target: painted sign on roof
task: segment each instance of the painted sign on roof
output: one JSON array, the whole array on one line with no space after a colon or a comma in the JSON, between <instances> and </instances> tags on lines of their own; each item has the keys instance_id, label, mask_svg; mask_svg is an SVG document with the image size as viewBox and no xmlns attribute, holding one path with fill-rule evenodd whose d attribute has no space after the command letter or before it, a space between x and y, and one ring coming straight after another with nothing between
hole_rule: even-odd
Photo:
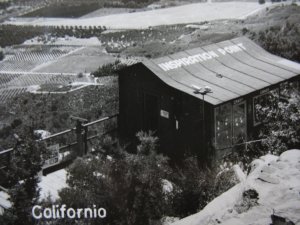
<instances>
[{"instance_id":1,"label":"painted sign on roof","mask_svg":"<svg viewBox=\"0 0 300 225\"><path fill-rule=\"evenodd\" d=\"M220 54L224 55L229 54L233 54L247 49L243 46L243 43L239 43L239 44L227 46L223 48L218 48L217 51L210 51L197 54L170 61L158 64L164 71L167 71L172 69L176 69L183 66L187 66L193 64L201 62L215 58L218 58Z\"/></svg>"},{"instance_id":2,"label":"painted sign on roof","mask_svg":"<svg viewBox=\"0 0 300 225\"><path fill-rule=\"evenodd\" d=\"M211 104L216 105L245 95L296 76L300 74L300 64L271 54L246 37L238 38L180 52L160 58L145 61L142 63L166 84L201 99L201 95L194 93L196 87L200 88L207 86L211 87L213 92L206 95L205 100Z\"/></svg>"}]
</instances>

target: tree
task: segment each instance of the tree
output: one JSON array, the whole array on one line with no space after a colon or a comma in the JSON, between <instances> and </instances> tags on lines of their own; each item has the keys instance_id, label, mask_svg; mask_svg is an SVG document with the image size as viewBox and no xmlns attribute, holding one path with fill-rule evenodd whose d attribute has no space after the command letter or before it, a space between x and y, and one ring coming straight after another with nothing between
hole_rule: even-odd
<instances>
[{"instance_id":1,"label":"tree","mask_svg":"<svg viewBox=\"0 0 300 225\"><path fill-rule=\"evenodd\" d=\"M300 39L298 38L300 34L300 30L298 27L298 23L294 22L290 22L290 20L286 20L285 24L281 26L278 25L272 26L264 31L259 31L258 36L258 41L263 48L272 53L285 58L295 61L300 61L300 46L299 48ZM289 6L292 10L294 6Z\"/></svg>"},{"instance_id":2,"label":"tree","mask_svg":"<svg viewBox=\"0 0 300 225\"><path fill-rule=\"evenodd\" d=\"M120 70L125 67L126 67L126 65L120 62L122 61L119 60L114 61L116 62L105 64L98 68L96 71L92 72L92 76L93 74L95 77L112 76L116 75L118 70Z\"/></svg>"},{"instance_id":3,"label":"tree","mask_svg":"<svg viewBox=\"0 0 300 225\"><path fill-rule=\"evenodd\" d=\"M257 106L259 110L261 115L261 119L264 125L261 132L261 137L265 138L263 144L274 154L280 155L284 151L288 149L297 148L300 142L300 125L299 127L300 119L300 96L299 91L290 87L285 87L282 91L279 100L279 96L275 94L271 104L265 107Z\"/></svg>"},{"instance_id":4,"label":"tree","mask_svg":"<svg viewBox=\"0 0 300 225\"><path fill-rule=\"evenodd\" d=\"M157 143L157 138L149 137L152 134L140 133L140 142L138 154L130 154L120 147L116 147L114 151L110 151L110 155L102 154L91 156L85 159L77 159L75 163L69 169L68 188L63 189L60 193L61 201L73 208L86 207L94 204L107 210L107 218L91 221L95 224L111 224L109 225L120 224L126 225L141 224L148 225L154 220L159 220L165 213L167 207L165 195L163 188L162 180L166 178L169 170L167 158L157 154L155 150L156 143L149 143L152 141Z\"/></svg>"},{"instance_id":5,"label":"tree","mask_svg":"<svg viewBox=\"0 0 300 225\"><path fill-rule=\"evenodd\" d=\"M154 136L153 137L154 133L153 131L149 131L148 133L143 131L141 131L137 133L137 137L140 142L141 143L137 146L137 150L138 154L148 155L151 154L156 151L158 139L158 138Z\"/></svg>"},{"instance_id":6,"label":"tree","mask_svg":"<svg viewBox=\"0 0 300 225\"><path fill-rule=\"evenodd\" d=\"M4 54L2 49L0 47L0 60L1 62L4 58Z\"/></svg>"},{"instance_id":7,"label":"tree","mask_svg":"<svg viewBox=\"0 0 300 225\"><path fill-rule=\"evenodd\" d=\"M13 159L8 167L7 177L9 186L10 186L9 192L10 200L12 204L12 207L4 212L0 219L1 224L11 225L34 224L31 214L32 207L37 203L39 195L39 191L37 187L38 181L38 174L41 170L42 164L43 164L42 160L45 148L30 138L25 138L16 145L14 149Z\"/></svg>"}]
</instances>

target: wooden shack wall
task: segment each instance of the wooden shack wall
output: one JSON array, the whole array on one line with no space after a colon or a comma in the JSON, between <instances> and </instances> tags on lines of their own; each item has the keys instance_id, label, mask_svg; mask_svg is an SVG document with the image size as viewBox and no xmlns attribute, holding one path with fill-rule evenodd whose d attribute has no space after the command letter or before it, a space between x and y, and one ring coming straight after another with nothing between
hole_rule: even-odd
<instances>
[{"instance_id":1,"label":"wooden shack wall","mask_svg":"<svg viewBox=\"0 0 300 225\"><path fill-rule=\"evenodd\" d=\"M231 107L238 103L245 102L246 104L246 138L243 143L255 140L261 139L260 132L264 124L255 122L254 116L255 110L255 104L254 99L269 93L273 91L277 91L281 99L280 92L282 91L281 84L288 82L289 83L293 83L297 85L297 88L300 92L300 77L299 75L295 77L290 79L270 86L256 91L244 96L242 96L236 99L231 100L227 102L214 106L215 109L223 105L227 104L231 104ZM245 148L245 145L240 145L240 143L235 143L232 139L231 146L224 148L218 148L216 141L216 121L214 121L214 131L211 137L213 137L213 144L217 151L217 155L221 157L225 154L225 155L232 150L234 146L237 148ZM234 126L233 119L232 117L232 126ZM216 118L214 115L214 119Z\"/></svg>"},{"instance_id":2,"label":"wooden shack wall","mask_svg":"<svg viewBox=\"0 0 300 225\"><path fill-rule=\"evenodd\" d=\"M178 90L167 85L148 69L140 63L121 71L119 75L119 90L120 106L119 127L122 138L127 138L131 141L136 141L135 134L141 130L147 130L149 126L147 117L148 111L154 111L158 117L156 134L159 138L160 151L171 157L180 159L184 154L195 153L205 159L208 153L208 147L203 148L203 143L210 145L210 141L213 134L213 107L209 103L205 103L205 134L202 134L202 109L203 105L201 100ZM146 106L150 99L152 106ZM155 118L150 117L151 120L155 121ZM206 141L202 141L204 136ZM155 101L158 104L155 106Z\"/></svg>"}]
</instances>

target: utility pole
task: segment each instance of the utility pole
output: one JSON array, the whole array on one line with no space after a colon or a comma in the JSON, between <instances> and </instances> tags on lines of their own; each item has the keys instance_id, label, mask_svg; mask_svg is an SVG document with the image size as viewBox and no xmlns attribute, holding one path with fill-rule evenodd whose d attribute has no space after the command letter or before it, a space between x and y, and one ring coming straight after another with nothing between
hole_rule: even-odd
<instances>
[{"instance_id":1,"label":"utility pole","mask_svg":"<svg viewBox=\"0 0 300 225\"><path fill-rule=\"evenodd\" d=\"M194 93L197 94L201 94L202 96L202 145L205 150L207 150L207 144L205 132L206 125L205 120L205 103L204 99L206 94L213 93L212 89L210 87L206 86L203 88L202 86L201 88L195 85L192 85L193 90L194 88Z\"/></svg>"},{"instance_id":2,"label":"utility pole","mask_svg":"<svg viewBox=\"0 0 300 225\"><path fill-rule=\"evenodd\" d=\"M207 147L206 144L207 144L206 140L205 129L206 126L204 125L206 124L205 121L205 103L204 98L206 94L211 93L212 93L212 91L210 87L206 86L205 88L201 88L199 92L202 96L202 134L203 146L206 147Z\"/></svg>"}]
</instances>

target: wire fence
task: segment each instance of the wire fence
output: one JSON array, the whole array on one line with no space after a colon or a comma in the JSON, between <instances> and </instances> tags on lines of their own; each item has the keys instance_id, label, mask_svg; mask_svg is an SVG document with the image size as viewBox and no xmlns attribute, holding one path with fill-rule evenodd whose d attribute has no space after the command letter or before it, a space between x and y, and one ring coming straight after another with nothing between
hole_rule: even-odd
<instances>
[{"instance_id":1,"label":"wire fence","mask_svg":"<svg viewBox=\"0 0 300 225\"><path fill-rule=\"evenodd\" d=\"M241 143L237 143L229 147L224 148L216 150L216 154L218 158L235 158L239 157L243 158L247 158L247 157L259 155L259 152L263 149L264 149L263 145L263 141L267 139L258 139L256 140L252 140L245 142Z\"/></svg>"}]
</instances>

